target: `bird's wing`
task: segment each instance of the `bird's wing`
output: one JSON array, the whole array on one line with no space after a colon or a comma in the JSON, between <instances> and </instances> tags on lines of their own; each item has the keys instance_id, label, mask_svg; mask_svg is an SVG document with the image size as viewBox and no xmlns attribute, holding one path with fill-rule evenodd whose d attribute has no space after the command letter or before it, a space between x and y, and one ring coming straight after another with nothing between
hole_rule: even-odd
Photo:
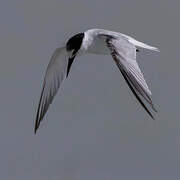
<instances>
[{"instance_id":1,"label":"bird's wing","mask_svg":"<svg viewBox=\"0 0 180 180\"><path fill-rule=\"evenodd\" d=\"M129 87L132 91L135 96L140 103L150 116L154 119L154 117L153 116L144 103L141 99L142 96L149 104L154 111L157 112L152 102L151 97L151 92L148 87L146 82L140 69L136 60L136 47L132 44L128 42L125 38L119 38L106 35L106 42L107 46L110 50L112 56L115 62L126 81Z\"/></svg>"},{"instance_id":2,"label":"bird's wing","mask_svg":"<svg viewBox=\"0 0 180 180\"><path fill-rule=\"evenodd\" d=\"M52 102L52 101L58 90L60 86L62 81L66 75L68 62L67 55L65 47L61 47L63 48L57 48L53 54L47 68L43 84L43 86L39 102L36 118L34 131L36 132L44 116L47 111L49 106Z\"/></svg>"}]
</instances>

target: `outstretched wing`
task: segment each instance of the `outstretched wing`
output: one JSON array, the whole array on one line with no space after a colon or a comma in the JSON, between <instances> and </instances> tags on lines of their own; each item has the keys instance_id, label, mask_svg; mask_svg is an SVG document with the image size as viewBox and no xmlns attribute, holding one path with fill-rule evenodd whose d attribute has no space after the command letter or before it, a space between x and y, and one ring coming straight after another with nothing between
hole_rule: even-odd
<instances>
[{"instance_id":1,"label":"outstretched wing","mask_svg":"<svg viewBox=\"0 0 180 180\"><path fill-rule=\"evenodd\" d=\"M106 40L107 46L110 50L113 58L115 62L126 81L129 87L137 99L150 116L154 119L154 117L153 116L144 103L141 99L142 96L149 104L154 111L157 112L152 102L151 97L151 92L148 87L146 82L140 69L136 60L136 47L125 39L126 38L118 38L110 36L106 36Z\"/></svg>"},{"instance_id":2,"label":"outstretched wing","mask_svg":"<svg viewBox=\"0 0 180 180\"><path fill-rule=\"evenodd\" d=\"M57 48L53 54L50 61L48 66L46 72L43 84L43 86L41 94L37 112L34 131L36 132L44 116L47 111L49 106L52 102L52 101L58 90L62 81L66 75L68 62L65 46L61 48Z\"/></svg>"}]
</instances>

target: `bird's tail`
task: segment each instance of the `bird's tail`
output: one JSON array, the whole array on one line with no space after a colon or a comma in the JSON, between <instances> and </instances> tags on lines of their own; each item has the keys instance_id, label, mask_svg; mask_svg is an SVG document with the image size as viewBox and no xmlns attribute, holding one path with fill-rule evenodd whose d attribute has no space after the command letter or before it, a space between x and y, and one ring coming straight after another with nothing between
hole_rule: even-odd
<instances>
[{"instance_id":1,"label":"bird's tail","mask_svg":"<svg viewBox=\"0 0 180 180\"><path fill-rule=\"evenodd\" d=\"M132 43L136 46L147 49L154 51L160 52L158 48L151 46L147 44L141 42L134 39L132 39L131 42Z\"/></svg>"},{"instance_id":2,"label":"bird's tail","mask_svg":"<svg viewBox=\"0 0 180 180\"><path fill-rule=\"evenodd\" d=\"M151 46L142 42L138 41L131 37L123 34L121 35L125 36L128 40L128 41L136 46L147 49L154 51L160 52L158 48Z\"/></svg>"}]
</instances>

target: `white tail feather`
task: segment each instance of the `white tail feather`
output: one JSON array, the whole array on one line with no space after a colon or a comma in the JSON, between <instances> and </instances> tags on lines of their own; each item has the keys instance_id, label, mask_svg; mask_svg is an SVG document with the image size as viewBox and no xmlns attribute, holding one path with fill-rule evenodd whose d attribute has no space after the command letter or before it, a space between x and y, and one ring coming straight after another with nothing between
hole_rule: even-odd
<instances>
[{"instance_id":1,"label":"white tail feather","mask_svg":"<svg viewBox=\"0 0 180 180\"><path fill-rule=\"evenodd\" d=\"M147 49L155 51L160 52L158 48L151 46L141 42L134 39L133 39L129 40L129 41L136 46Z\"/></svg>"},{"instance_id":2,"label":"white tail feather","mask_svg":"<svg viewBox=\"0 0 180 180\"><path fill-rule=\"evenodd\" d=\"M158 48L151 46L136 40L133 38L129 36L122 34L124 36L128 39L128 41L136 46L147 49L155 51L160 52Z\"/></svg>"}]
</instances>

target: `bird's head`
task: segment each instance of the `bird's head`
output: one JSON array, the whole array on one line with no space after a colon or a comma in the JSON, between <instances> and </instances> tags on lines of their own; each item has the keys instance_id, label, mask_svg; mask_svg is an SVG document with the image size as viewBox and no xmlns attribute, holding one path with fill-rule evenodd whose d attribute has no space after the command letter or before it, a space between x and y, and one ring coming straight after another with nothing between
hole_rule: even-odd
<instances>
[{"instance_id":1,"label":"bird's head","mask_svg":"<svg viewBox=\"0 0 180 180\"><path fill-rule=\"evenodd\" d=\"M81 47L83 41L84 35L84 33L79 33L75 35L68 40L66 44L66 52L67 50L69 60L68 61L67 73L66 77L68 76L70 69L74 59L78 52Z\"/></svg>"},{"instance_id":2,"label":"bird's head","mask_svg":"<svg viewBox=\"0 0 180 180\"><path fill-rule=\"evenodd\" d=\"M84 33L79 33L73 36L67 41L66 45L66 49L68 53L69 59L71 59L75 57L81 46L83 41L84 35Z\"/></svg>"}]
</instances>

